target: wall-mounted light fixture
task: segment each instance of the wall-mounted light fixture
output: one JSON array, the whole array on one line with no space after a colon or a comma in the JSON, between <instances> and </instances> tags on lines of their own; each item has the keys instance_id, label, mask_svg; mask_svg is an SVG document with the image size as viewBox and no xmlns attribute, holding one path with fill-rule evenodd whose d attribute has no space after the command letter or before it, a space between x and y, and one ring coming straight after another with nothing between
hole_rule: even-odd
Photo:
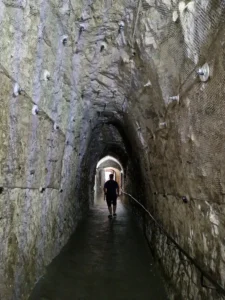
<instances>
[{"instance_id":1,"label":"wall-mounted light fixture","mask_svg":"<svg viewBox=\"0 0 225 300\"><path fill-rule=\"evenodd\" d=\"M144 87L147 87L152 86L150 79L145 85L144 83Z\"/></svg>"},{"instance_id":2,"label":"wall-mounted light fixture","mask_svg":"<svg viewBox=\"0 0 225 300\"><path fill-rule=\"evenodd\" d=\"M102 52L107 49L107 43L103 41L102 40L100 47L100 52Z\"/></svg>"},{"instance_id":3,"label":"wall-mounted light fixture","mask_svg":"<svg viewBox=\"0 0 225 300\"><path fill-rule=\"evenodd\" d=\"M51 79L50 72L48 70L44 70L43 77L45 81L49 81Z\"/></svg>"},{"instance_id":4,"label":"wall-mounted light fixture","mask_svg":"<svg viewBox=\"0 0 225 300\"><path fill-rule=\"evenodd\" d=\"M171 105L170 106L170 107L176 105L178 102L179 104L180 99L179 95L175 96L170 96L168 99L167 106Z\"/></svg>"},{"instance_id":5,"label":"wall-mounted light fixture","mask_svg":"<svg viewBox=\"0 0 225 300\"><path fill-rule=\"evenodd\" d=\"M186 196L182 196L182 199L184 203L188 203L188 198Z\"/></svg>"},{"instance_id":6,"label":"wall-mounted light fixture","mask_svg":"<svg viewBox=\"0 0 225 300\"><path fill-rule=\"evenodd\" d=\"M85 29L84 25L82 24L80 24L79 31L79 36L82 34Z\"/></svg>"},{"instance_id":7,"label":"wall-mounted light fixture","mask_svg":"<svg viewBox=\"0 0 225 300\"><path fill-rule=\"evenodd\" d=\"M58 124L55 122L54 125L54 130L58 130L59 128Z\"/></svg>"},{"instance_id":8,"label":"wall-mounted light fixture","mask_svg":"<svg viewBox=\"0 0 225 300\"><path fill-rule=\"evenodd\" d=\"M33 115L37 115L39 112L38 106L36 105L34 105L32 109L32 113Z\"/></svg>"},{"instance_id":9,"label":"wall-mounted light fixture","mask_svg":"<svg viewBox=\"0 0 225 300\"><path fill-rule=\"evenodd\" d=\"M62 38L62 43L65 47L67 44L68 40L68 36L66 35L65 34Z\"/></svg>"},{"instance_id":10,"label":"wall-mounted light fixture","mask_svg":"<svg viewBox=\"0 0 225 300\"><path fill-rule=\"evenodd\" d=\"M162 129L163 129L167 127L167 123L165 122L160 122L159 124L159 128Z\"/></svg>"},{"instance_id":11,"label":"wall-mounted light fixture","mask_svg":"<svg viewBox=\"0 0 225 300\"><path fill-rule=\"evenodd\" d=\"M42 193L46 190L45 189L44 187L40 187L39 189L40 193Z\"/></svg>"},{"instance_id":12,"label":"wall-mounted light fixture","mask_svg":"<svg viewBox=\"0 0 225 300\"><path fill-rule=\"evenodd\" d=\"M179 95L175 96L173 96L169 97L169 101L171 102L175 102L173 101L178 102L179 102Z\"/></svg>"},{"instance_id":13,"label":"wall-mounted light fixture","mask_svg":"<svg viewBox=\"0 0 225 300\"><path fill-rule=\"evenodd\" d=\"M19 95L21 95L21 94L23 90L23 88L22 90L17 82L14 84L13 92L13 96L16 97Z\"/></svg>"},{"instance_id":14,"label":"wall-mounted light fixture","mask_svg":"<svg viewBox=\"0 0 225 300\"><path fill-rule=\"evenodd\" d=\"M118 33L121 34L123 32L125 25L126 24L122 21L120 21L119 24L119 29Z\"/></svg>"},{"instance_id":15,"label":"wall-mounted light fixture","mask_svg":"<svg viewBox=\"0 0 225 300\"><path fill-rule=\"evenodd\" d=\"M208 80L210 76L210 71L208 63L205 63L202 67L197 70L196 72L202 82L204 82L208 81Z\"/></svg>"}]
</instances>

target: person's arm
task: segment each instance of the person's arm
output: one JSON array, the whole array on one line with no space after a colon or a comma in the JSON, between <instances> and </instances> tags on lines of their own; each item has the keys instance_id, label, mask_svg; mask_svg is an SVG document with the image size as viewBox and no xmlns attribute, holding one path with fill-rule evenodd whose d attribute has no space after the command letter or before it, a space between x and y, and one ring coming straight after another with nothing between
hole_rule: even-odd
<instances>
[{"instance_id":1,"label":"person's arm","mask_svg":"<svg viewBox=\"0 0 225 300\"><path fill-rule=\"evenodd\" d=\"M119 186L117 182L117 186L116 191L118 197L119 195Z\"/></svg>"},{"instance_id":2,"label":"person's arm","mask_svg":"<svg viewBox=\"0 0 225 300\"><path fill-rule=\"evenodd\" d=\"M105 182L104 187L104 194L107 194L107 184Z\"/></svg>"}]
</instances>

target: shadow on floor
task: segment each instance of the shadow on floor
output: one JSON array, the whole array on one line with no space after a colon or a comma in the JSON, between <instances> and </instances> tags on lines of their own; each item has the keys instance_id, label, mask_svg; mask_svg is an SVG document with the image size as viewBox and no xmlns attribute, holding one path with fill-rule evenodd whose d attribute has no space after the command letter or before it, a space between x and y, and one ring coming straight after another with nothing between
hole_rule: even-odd
<instances>
[{"instance_id":1,"label":"shadow on floor","mask_svg":"<svg viewBox=\"0 0 225 300\"><path fill-rule=\"evenodd\" d=\"M67 245L48 267L45 276L39 282L34 289L29 300L103 300L120 299L163 300L168 299L165 290L163 282L151 256L146 242L142 234L139 229L133 221L128 212L118 199L117 217L109 221L106 203L99 197L94 206L90 211L88 218L80 224Z\"/></svg>"}]
</instances>

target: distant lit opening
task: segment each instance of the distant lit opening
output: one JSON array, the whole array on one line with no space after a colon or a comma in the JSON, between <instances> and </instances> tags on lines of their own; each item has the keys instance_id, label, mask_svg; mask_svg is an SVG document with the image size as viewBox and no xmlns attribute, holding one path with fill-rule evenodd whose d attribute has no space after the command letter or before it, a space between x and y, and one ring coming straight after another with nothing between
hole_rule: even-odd
<instances>
[{"instance_id":1,"label":"distant lit opening","mask_svg":"<svg viewBox=\"0 0 225 300\"><path fill-rule=\"evenodd\" d=\"M120 162L115 158L111 156L106 156L99 161L96 168L95 183L94 191L95 190L96 197L98 197L103 194L104 186L105 182L109 180L109 178L110 174L114 174L113 179L118 183L120 190L120 192L123 187L123 179L124 181L123 174L123 168Z\"/></svg>"},{"instance_id":2,"label":"distant lit opening","mask_svg":"<svg viewBox=\"0 0 225 300\"><path fill-rule=\"evenodd\" d=\"M97 168L103 163L107 161L111 160L115 162L119 165L121 170L123 171L123 168L120 162L115 158L111 156L106 156L100 160L97 165Z\"/></svg>"},{"instance_id":3,"label":"distant lit opening","mask_svg":"<svg viewBox=\"0 0 225 300\"><path fill-rule=\"evenodd\" d=\"M115 177L115 172L116 171L112 170L105 169L105 182L109 180L109 179L110 174L113 174L114 175L113 180L117 179Z\"/></svg>"}]
</instances>

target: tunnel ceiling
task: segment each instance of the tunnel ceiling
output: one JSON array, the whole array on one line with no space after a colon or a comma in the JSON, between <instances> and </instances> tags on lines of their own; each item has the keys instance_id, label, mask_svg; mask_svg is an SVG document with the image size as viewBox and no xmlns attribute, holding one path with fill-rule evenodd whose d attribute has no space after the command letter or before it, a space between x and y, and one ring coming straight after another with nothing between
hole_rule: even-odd
<instances>
[{"instance_id":1,"label":"tunnel ceiling","mask_svg":"<svg viewBox=\"0 0 225 300\"><path fill-rule=\"evenodd\" d=\"M122 171L121 164L115 159L109 157L107 158L106 156L106 160L103 161L99 164L98 162L97 168L106 168L110 167L117 168L117 169Z\"/></svg>"},{"instance_id":2,"label":"tunnel ceiling","mask_svg":"<svg viewBox=\"0 0 225 300\"><path fill-rule=\"evenodd\" d=\"M205 44L206 38L208 45L219 28L223 6L218 7L215 1L193 2L161 0L156 2L151 0L129 1L92 1L47 1L43 2L21 1L17 3L5 0L1 3L2 19L1 36L4 41L10 40L7 46L2 48L0 61L3 75L12 80L11 92L16 84L23 90L22 94L27 97L27 101L33 101L43 113L56 123L67 137L69 145L75 143L75 132L81 130L83 149L91 136L96 134L101 141L103 132L99 135L99 130L93 130L96 126L113 122L120 122L127 138L137 151L149 149L148 145L166 121L169 97L179 94L179 86L184 83L185 79L192 71L203 63L206 50ZM203 17L205 22L214 16L214 25L208 28L201 23L194 25L199 16ZM9 25L11 18L15 14L15 20ZM200 34L193 32L196 25ZM111 134L109 129L108 136L107 144ZM3 28L9 28L8 32Z\"/></svg>"}]
</instances>

